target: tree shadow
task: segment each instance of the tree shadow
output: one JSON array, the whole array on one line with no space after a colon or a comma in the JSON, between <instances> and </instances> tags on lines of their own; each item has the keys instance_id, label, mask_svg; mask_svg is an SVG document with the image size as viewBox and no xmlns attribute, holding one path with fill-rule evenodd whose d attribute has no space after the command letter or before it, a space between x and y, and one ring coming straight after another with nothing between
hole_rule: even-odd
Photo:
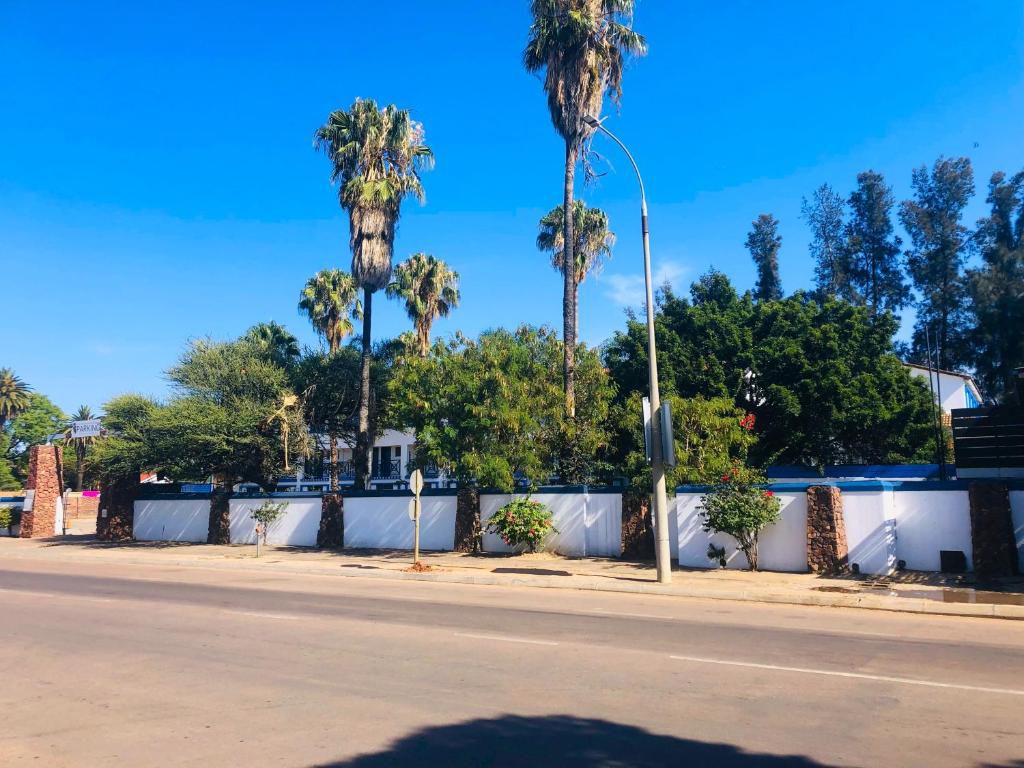
<instances>
[{"instance_id":1,"label":"tree shadow","mask_svg":"<svg viewBox=\"0 0 1024 768\"><path fill-rule=\"evenodd\" d=\"M564 715L532 717L506 715L492 719L478 719L455 724L425 728L399 739L383 751L329 763L320 764L321 768L382 768L386 766L444 766L448 768L503 768L517 766L536 768L590 768L600 766L619 768L659 768L670 765L724 768L809 768L823 765L803 756L747 752L734 746L654 734L637 727L595 719L578 718Z\"/></svg>"}]
</instances>

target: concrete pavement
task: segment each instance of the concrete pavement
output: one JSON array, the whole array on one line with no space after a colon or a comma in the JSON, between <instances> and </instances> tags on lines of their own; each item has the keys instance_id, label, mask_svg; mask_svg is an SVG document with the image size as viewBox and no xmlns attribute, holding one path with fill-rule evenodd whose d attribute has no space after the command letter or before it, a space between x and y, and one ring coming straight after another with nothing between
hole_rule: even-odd
<instances>
[{"instance_id":1,"label":"concrete pavement","mask_svg":"<svg viewBox=\"0 0 1024 768\"><path fill-rule=\"evenodd\" d=\"M410 573L411 553L404 551L324 551L302 548L268 548L257 561L252 546L217 546L150 542L104 543L85 537L67 537L51 540L13 540L0 538L0 558L85 562L108 561L142 566L163 565L368 578L618 592L803 605L858 608L904 612L987 617L1024 620L1024 579L1007 584L1008 591L993 592L952 585L948 576L911 572L884 578L830 578L813 575L727 570L675 570L671 586L657 584L652 563L595 558L569 558L543 554L513 557L464 555L457 553L424 553L421 560L432 567L427 573ZM960 577L969 586L969 577Z\"/></svg>"},{"instance_id":2,"label":"concrete pavement","mask_svg":"<svg viewBox=\"0 0 1024 768\"><path fill-rule=\"evenodd\" d=\"M778 766L843 765L1014 766L1024 757L1024 624L977 619L575 591L368 579L319 578L273 570L213 568L165 564L143 567L109 558L89 562L1 558L0 563L0 712L0 765L286 765Z\"/></svg>"}]
</instances>

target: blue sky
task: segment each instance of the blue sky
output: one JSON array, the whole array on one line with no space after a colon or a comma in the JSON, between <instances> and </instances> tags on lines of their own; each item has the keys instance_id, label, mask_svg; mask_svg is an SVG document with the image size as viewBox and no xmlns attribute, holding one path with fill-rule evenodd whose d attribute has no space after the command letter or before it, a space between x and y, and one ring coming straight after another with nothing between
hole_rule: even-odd
<instances>
[{"instance_id":1,"label":"blue sky","mask_svg":"<svg viewBox=\"0 0 1024 768\"><path fill-rule=\"evenodd\" d=\"M424 125L438 161L426 178L427 204L405 206L395 259L423 250L446 260L462 274L463 305L436 332L560 322L560 279L534 245L537 218L559 202L563 149L549 122L540 82L519 65L529 22L527 0L419 2L199 3L46 3L6 0L0 10L0 258L5 306L0 316L0 367L8 366L68 411L85 402L95 409L118 392L167 393L163 373L192 337L231 338L262 319L283 322L308 345L318 341L294 308L303 280L322 267L348 268L347 225L328 180L328 163L311 148L311 134L329 112L361 96L408 107ZM681 289L713 265L743 288L752 286L755 274L743 244L752 219L764 211L781 218L781 274L786 291L811 285L813 271L799 201L825 180L847 195L861 169L884 172L901 200L909 195L910 170L943 154L971 156L980 190L970 209L971 222L984 212L984 188L992 171L1024 169L1024 5L1019 0L831 3L693 2L639 0L635 26L649 38L650 56L629 65L622 110L607 123L633 148L648 184L655 272ZM607 176L577 194L608 211L619 240L611 263L581 288L582 339L598 344L624 325L624 307L638 304L641 288L636 186L625 161L608 142L597 145L612 163ZM375 302L375 336L396 335L409 325L398 303Z\"/></svg>"}]
</instances>

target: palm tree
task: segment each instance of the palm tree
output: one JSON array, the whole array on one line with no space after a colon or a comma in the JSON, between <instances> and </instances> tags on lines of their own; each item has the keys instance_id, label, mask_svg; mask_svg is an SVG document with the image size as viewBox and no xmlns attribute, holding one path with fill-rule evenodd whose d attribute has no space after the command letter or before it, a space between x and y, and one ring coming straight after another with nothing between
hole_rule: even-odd
<instances>
[{"instance_id":1,"label":"palm tree","mask_svg":"<svg viewBox=\"0 0 1024 768\"><path fill-rule=\"evenodd\" d=\"M76 459L76 491L82 491L84 482L85 458L89 447L95 443L95 437L73 437L73 428L70 424L64 432L64 444L73 446ZM97 418L88 405L83 405L71 416L71 421L87 421Z\"/></svg>"},{"instance_id":2,"label":"palm tree","mask_svg":"<svg viewBox=\"0 0 1024 768\"><path fill-rule=\"evenodd\" d=\"M282 325L273 321L253 325L248 331L245 338L252 342L262 349L272 362L283 368L289 368L301 354L297 338Z\"/></svg>"},{"instance_id":3,"label":"palm tree","mask_svg":"<svg viewBox=\"0 0 1024 768\"><path fill-rule=\"evenodd\" d=\"M320 271L308 280L300 295L299 310L305 313L317 332L325 338L332 356L338 351L342 340L354 330L352 319L361 317L362 312L358 297L358 288L351 275L335 268ZM336 432L332 427L329 431L330 449L330 489L332 493L338 491L338 453Z\"/></svg>"},{"instance_id":4,"label":"palm tree","mask_svg":"<svg viewBox=\"0 0 1024 768\"><path fill-rule=\"evenodd\" d=\"M432 165L433 154L425 144L423 127L411 119L409 112L390 105L380 110L373 100L357 99L350 109L333 111L314 135L315 148L325 152L332 164L331 181L339 185L339 202L349 216L353 277L364 293L360 400L355 454L356 488L366 488L371 469L370 392L372 295L390 281L395 232L402 202L409 196L425 200L419 171Z\"/></svg>"},{"instance_id":5,"label":"palm tree","mask_svg":"<svg viewBox=\"0 0 1024 768\"><path fill-rule=\"evenodd\" d=\"M0 368L0 431L4 428L9 421L29 407L31 387L27 386L10 368Z\"/></svg>"},{"instance_id":6,"label":"palm tree","mask_svg":"<svg viewBox=\"0 0 1024 768\"><path fill-rule=\"evenodd\" d=\"M616 105L620 103L624 65L628 55L642 55L646 53L645 39L630 27L635 0L532 0L531 11L533 20L523 58L525 68L530 72L545 71L544 87L552 120L565 145L565 168L563 198L563 228L566 244L565 262L576 263L573 212L575 171L584 143L592 132L583 120L584 115L600 115L604 94L608 95ZM576 336L576 317L574 272L564 269L563 292L564 354L563 375L567 415L575 414L574 380Z\"/></svg>"},{"instance_id":7,"label":"palm tree","mask_svg":"<svg viewBox=\"0 0 1024 768\"><path fill-rule=\"evenodd\" d=\"M574 255L576 266L573 275L573 305L576 311L575 324L578 328L578 288L588 274L599 271L602 259L611 257L612 248L615 242L615 235L608 228L608 218L605 212L597 208L588 208L582 200L575 200L573 210ZM558 206L541 218L537 244L538 250L551 252L551 263L556 270L564 274L565 254L563 231L564 221L563 206Z\"/></svg>"},{"instance_id":8,"label":"palm tree","mask_svg":"<svg viewBox=\"0 0 1024 768\"><path fill-rule=\"evenodd\" d=\"M386 292L389 297L403 299L407 313L414 326L419 354L425 357L429 348L431 327L435 319L446 316L459 304L458 273L450 269L446 263L429 254L417 253L394 268L395 278L387 287Z\"/></svg>"}]
</instances>

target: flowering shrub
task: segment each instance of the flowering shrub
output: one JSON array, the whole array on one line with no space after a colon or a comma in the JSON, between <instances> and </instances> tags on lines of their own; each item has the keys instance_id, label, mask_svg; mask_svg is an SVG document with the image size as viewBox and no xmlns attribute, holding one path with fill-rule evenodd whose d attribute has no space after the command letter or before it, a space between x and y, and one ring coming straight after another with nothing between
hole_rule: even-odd
<instances>
[{"instance_id":1,"label":"flowering shrub","mask_svg":"<svg viewBox=\"0 0 1024 768\"><path fill-rule=\"evenodd\" d=\"M760 530L778 521L780 516L780 501L772 491L757 486L766 479L761 474L735 463L729 472L723 475L720 482L702 498L701 513L704 531L725 533L735 538L739 550L745 554L752 570L758 570L758 542Z\"/></svg>"},{"instance_id":2,"label":"flowering shrub","mask_svg":"<svg viewBox=\"0 0 1024 768\"><path fill-rule=\"evenodd\" d=\"M526 545L529 552L535 552L548 534L557 532L552 523L552 513L544 504L528 499L518 499L500 508L488 521L487 531L498 534L504 543L509 546Z\"/></svg>"},{"instance_id":3,"label":"flowering shrub","mask_svg":"<svg viewBox=\"0 0 1024 768\"><path fill-rule=\"evenodd\" d=\"M288 502L280 503L275 503L268 500L258 507L251 511L250 516L256 524L256 528L257 544L261 538L265 546L266 544L268 529L283 515L288 505Z\"/></svg>"}]
</instances>

